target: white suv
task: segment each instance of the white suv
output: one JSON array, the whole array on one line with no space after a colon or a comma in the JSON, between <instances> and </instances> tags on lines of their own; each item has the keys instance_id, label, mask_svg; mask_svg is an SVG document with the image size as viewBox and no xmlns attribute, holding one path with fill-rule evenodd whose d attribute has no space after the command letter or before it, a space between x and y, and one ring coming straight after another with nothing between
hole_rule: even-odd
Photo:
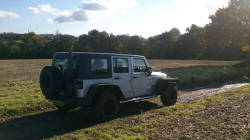
<instances>
[{"instance_id":1,"label":"white suv","mask_svg":"<svg viewBox=\"0 0 250 140\"><path fill-rule=\"evenodd\" d=\"M152 98L160 95L161 100L164 105L172 105L176 103L177 97L177 85L178 79L168 77L167 74L159 72L152 72L152 69L147 62L146 58L144 56L106 53L68 52L58 52L54 54L52 66L45 66L41 72L40 79L40 86L46 98L52 100L57 107L62 110L68 110L80 106L83 108L92 108L96 114L97 119L101 121L106 121L116 116L119 110L119 104L148 98Z\"/></svg>"}]
</instances>

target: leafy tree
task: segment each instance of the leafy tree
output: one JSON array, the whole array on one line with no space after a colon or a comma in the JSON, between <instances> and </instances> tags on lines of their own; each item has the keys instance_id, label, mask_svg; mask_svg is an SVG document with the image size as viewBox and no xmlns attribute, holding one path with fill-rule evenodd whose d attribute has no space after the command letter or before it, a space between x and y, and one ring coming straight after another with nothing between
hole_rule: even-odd
<instances>
[{"instance_id":1,"label":"leafy tree","mask_svg":"<svg viewBox=\"0 0 250 140\"><path fill-rule=\"evenodd\" d=\"M9 55L9 47L7 45L7 41L2 38L4 37L0 37L0 58L3 58L1 59L6 58L4 59L9 58L8 53Z\"/></svg>"},{"instance_id":2,"label":"leafy tree","mask_svg":"<svg viewBox=\"0 0 250 140\"><path fill-rule=\"evenodd\" d=\"M146 55L150 58L173 58L178 57L177 54L177 52L175 50L176 45L180 36L181 36L180 31L176 28L174 28L168 32L166 32L160 35L149 38L147 42L147 50Z\"/></svg>"},{"instance_id":3,"label":"leafy tree","mask_svg":"<svg viewBox=\"0 0 250 140\"><path fill-rule=\"evenodd\" d=\"M204 36L204 32L203 28L197 26L197 25L193 25L189 28L187 28L187 33L186 33L180 37L177 48L177 50L179 53L179 58L188 59L199 59L204 58L204 52L206 48L206 46Z\"/></svg>"},{"instance_id":4,"label":"leafy tree","mask_svg":"<svg viewBox=\"0 0 250 140\"><path fill-rule=\"evenodd\" d=\"M20 47L18 46L11 46L10 49L10 56L13 57L18 57L20 52Z\"/></svg>"},{"instance_id":5,"label":"leafy tree","mask_svg":"<svg viewBox=\"0 0 250 140\"><path fill-rule=\"evenodd\" d=\"M243 52L250 52L250 46L243 46L242 49Z\"/></svg>"},{"instance_id":6,"label":"leafy tree","mask_svg":"<svg viewBox=\"0 0 250 140\"><path fill-rule=\"evenodd\" d=\"M229 7L225 8L218 9L215 15L211 15L210 18L212 22L205 27L206 33L206 42L208 46L207 54L209 58L221 59L225 58L224 54L227 49L227 47L233 46L237 47L238 52L240 52L240 47L244 45L248 42L249 42L249 35L250 31L249 26L248 24L245 24L249 17L249 13L250 13L248 6L248 0L231 0L229 4ZM243 55L242 52L241 55Z\"/></svg>"},{"instance_id":7,"label":"leafy tree","mask_svg":"<svg viewBox=\"0 0 250 140\"><path fill-rule=\"evenodd\" d=\"M46 48L49 50L49 54L51 57L53 53L56 52L65 52L69 51L69 48L76 43L76 38L74 36L66 35L62 35L58 34L60 35L56 35L53 40L52 40L46 44Z\"/></svg>"},{"instance_id":8,"label":"leafy tree","mask_svg":"<svg viewBox=\"0 0 250 140\"><path fill-rule=\"evenodd\" d=\"M248 45L242 47L242 51L248 54L248 58L250 62L250 46Z\"/></svg>"}]
</instances>

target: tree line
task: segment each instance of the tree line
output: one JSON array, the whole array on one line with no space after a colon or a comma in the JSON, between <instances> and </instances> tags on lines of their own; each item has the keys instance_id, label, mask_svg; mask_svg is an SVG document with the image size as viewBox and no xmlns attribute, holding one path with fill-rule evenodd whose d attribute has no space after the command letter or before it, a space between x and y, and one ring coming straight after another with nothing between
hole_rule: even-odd
<instances>
[{"instance_id":1,"label":"tree line","mask_svg":"<svg viewBox=\"0 0 250 140\"><path fill-rule=\"evenodd\" d=\"M206 59L229 60L236 60L248 58L249 54L247 52L241 51L250 46L250 5L249 0L230 0L228 7L218 9L215 14L210 16L211 22L205 26L201 27L194 25L186 29L186 33L182 34L180 33L179 29L175 28L156 36L146 39L140 36L118 35L110 34L104 31L100 32L96 30L91 31L78 37L67 35L59 34L47 36L36 35L35 33L20 34L10 33L4 33L0 34L0 59L22 59L51 58L53 53L56 52L68 51L70 46L74 45L73 51L96 52L103 52L120 53L144 55L149 58L160 59Z\"/></svg>"}]
</instances>

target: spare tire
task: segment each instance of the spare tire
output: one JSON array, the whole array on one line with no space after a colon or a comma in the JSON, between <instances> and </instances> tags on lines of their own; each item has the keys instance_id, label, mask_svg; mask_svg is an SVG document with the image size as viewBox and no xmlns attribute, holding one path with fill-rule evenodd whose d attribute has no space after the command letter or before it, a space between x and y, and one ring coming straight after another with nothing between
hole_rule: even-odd
<instances>
[{"instance_id":1,"label":"spare tire","mask_svg":"<svg viewBox=\"0 0 250 140\"><path fill-rule=\"evenodd\" d=\"M40 74L40 87L43 93L47 99L51 99L52 100L57 98L61 91L63 87L63 76L59 69L57 67L53 66L47 66L43 68Z\"/></svg>"}]
</instances>

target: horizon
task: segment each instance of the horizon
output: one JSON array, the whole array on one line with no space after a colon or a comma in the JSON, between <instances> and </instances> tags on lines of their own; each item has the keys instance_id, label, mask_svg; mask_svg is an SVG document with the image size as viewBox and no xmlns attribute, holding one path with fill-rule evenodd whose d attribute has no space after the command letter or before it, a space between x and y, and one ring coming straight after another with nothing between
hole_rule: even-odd
<instances>
[{"instance_id":1,"label":"horizon","mask_svg":"<svg viewBox=\"0 0 250 140\"><path fill-rule=\"evenodd\" d=\"M101 32L105 31L110 34L119 35L131 35L129 36L137 35L146 38L161 34L174 28L178 28L183 35L186 31L186 28L190 27L193 24L202 27L211 22L208 16L215 13L218 8L227 7L229 0L203 0L205 1L193 0L188 1L180 0L167 0L169 1L160 0L156 2L148 0L147 1L137 0L82 0L72 1L60 0L51 1L47 0L39 1L24 0L20 1L16 0L10 1L4 0L0 2L0 33L24 33L33 32L37 34L55 34L57 30L62 34L72 35L78 37L79 35L86 34L90 31L95 29Z\"/></svg>"}]
</instances>

